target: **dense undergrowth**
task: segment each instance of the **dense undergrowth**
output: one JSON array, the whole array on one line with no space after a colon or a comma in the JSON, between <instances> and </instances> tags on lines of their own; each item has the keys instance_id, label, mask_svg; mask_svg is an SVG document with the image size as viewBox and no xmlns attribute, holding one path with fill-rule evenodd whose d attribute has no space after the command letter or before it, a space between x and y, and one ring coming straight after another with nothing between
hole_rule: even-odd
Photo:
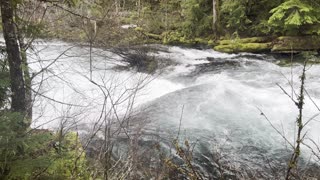
<instances>
[{"instance_id":1,"label":"dense undergrowth","mask_svg":"<svg viewBox=\"0 0 320 180\"><path fill-rule=\"evenodd\" d=\"M10 112L5 114L1 113L0 122L0 127L1 131L0 138L0 179L78 179L89 179L90 175L90 171L88 169L87 160L83 152L82 145L78 138L77 134L74 132L70 132L60 135L49 130L41 129L31 129L27 132L21 133L22 132L17 133L16 129L19 123L12 121L20 118ZM9 125L9 120L11 121Z\"/></svg>"}]
</instances>

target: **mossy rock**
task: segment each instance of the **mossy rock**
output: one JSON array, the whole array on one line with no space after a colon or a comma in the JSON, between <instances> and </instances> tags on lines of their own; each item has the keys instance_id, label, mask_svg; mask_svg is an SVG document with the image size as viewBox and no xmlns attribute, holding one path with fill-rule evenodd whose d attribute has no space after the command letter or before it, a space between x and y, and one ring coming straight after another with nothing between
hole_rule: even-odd
<instances>
[{"instance_id":1,"label":"mossy rock","mask_svg":"<svg viewBox=\"0 0 320 180\"><path fill-rule=\"evenodd\" d=\"M306 25L301 26L302 30L303 28L303 33L306 35L320 35L320 24L316 23L318 24Z\"/></svg>"},{"instance_id":2,"label":"mossy rock","mask_svg":"<svg viewBox=\"0 0 320 180\"><path fill-rule=\"evenodd\" d=\"M181 32L175 31L169 31L162 33L161 38L162 36L162 42L163 44L176 45L181 45L193 47L193 46L202 45L207 45L210 43L212 43L213 45L214 42L206 38L198 38L200 37L194 38L189 38L180 33Z\"/></svg>"},{"instance_id":3,"label":"mossy rock","mask_svg":"<svg viewBox=\"0 0 320 180\"><path fill-rule=\"evenodd\" d=\"M275 39L271 37L256 37L239 39L229 40L223 40L219 42L219 45L214 47L215 50L228 53L245 52L252 52L256 53L261 52L268 52L270 51L278 53L298 53L302 51L316 51L320 50L320 36L282 36Z\"/></svg>"},{"instance_id":4,"label":"mossy rock","mask_svg":"<svg viewBox=\"0 0 320 180\"><path fill-rule=\"evenodd\" d=\"M227 53L248 52L256 53L261 52L266 52L270 51L271 47L272 47L272 43L232 43L234 44L220 45L216 46L215 45L214 50Z\"/></svg>"},{"instance_id":5,"label":"mossy rock","mask_svg":"<svg viewBox=\"0 0 320 180\"><path fill-rule=\"evenodd\" d=\"M214 50L221 52L230 53L234 53L235 51L235 47L233 45L229 44L227 45L218 45L214 47Z\"/></svg>"},{"instance_id":6,"label":"mossy rock","mask_svg":"<svg viewBox=\"0 0 320 180\"><path fill-rule=\"evenodd\" d=\"M222 45L227 45L237 43L264 43L271 42L273 38L274 37L252 37L250 38L241 38L229 40L223 40L219 41L219 44Z\"/></svg>"},{"instance_id":7,"label":"mossy rock","mask_svg":"<svg viewBox=\"0 0 320 180\"><path fill-rule=\"evenodd\" d=\"M282 52L280 53L287 52L295 52L302 51L319 50L320 48L320 36L281 36L283 37L279 37L274 41L274 45L272 49L272 52Z\"/></svg>"}]
</instances>

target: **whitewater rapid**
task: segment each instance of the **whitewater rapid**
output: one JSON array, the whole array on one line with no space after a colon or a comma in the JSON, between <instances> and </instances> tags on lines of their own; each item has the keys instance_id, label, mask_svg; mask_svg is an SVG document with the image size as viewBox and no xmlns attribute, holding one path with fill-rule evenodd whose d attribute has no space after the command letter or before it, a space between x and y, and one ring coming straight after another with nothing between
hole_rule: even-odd
<instances>
[{"instance_id":1,"label":"whitewater rapid","mask_svg":"<svg viewBox=\"0 0 320 180\"><path fill-rule=\"evenodd\" d=\"M302 64L294 63L290 66L277 66L278 59L270 55L240 54L229 54L221 53L211 50L202 50L172 46L157 46L159 50L149 54L164 61L172 61L172 64L151 75L145 73L137 72L133 69L120 70L116 67L120 65L126 66L119 56L101 49L93 49L93 81L110 89L110 97L119 102L125 102L131 98L130 93L142 79L141 88L134 98L134 109L137 117L146 119L149 124L146 131L160 132L164 137L176 137L179 128L181 137L199 141L205 148L210 149L220 146L229 156L242 162L263 163L260 155L269 156L279 155L288 145L274 128L275 128L293 144L296 131L295 124L297 113L297 108L287 95L280 89L278 84L290 94L292 94L291 81L297 93L300 85L299 77L302 71ZM76 46L66 43L55 41L35 44L36 57L32 51L29 58L31 69L35 73L55 61L50 67L34 79L33 86L39 93L35 99L33 127L57 129L63 120L71 124L80 126L93 124L99 118L104 101L104 96L100 88L90 81L89 58L89 51L87 47ZM307 68L306 89L309 95L305 97L304 117L305 121L320 113L315 104L320 105L320 65L312 65ZM319 142L320 117L316 117L305 127L306 137ZM123 103L116 106L120 116L124 113L128 103ZM60 54L69 48L63 55Z\"/></svg>"}]
</instances>

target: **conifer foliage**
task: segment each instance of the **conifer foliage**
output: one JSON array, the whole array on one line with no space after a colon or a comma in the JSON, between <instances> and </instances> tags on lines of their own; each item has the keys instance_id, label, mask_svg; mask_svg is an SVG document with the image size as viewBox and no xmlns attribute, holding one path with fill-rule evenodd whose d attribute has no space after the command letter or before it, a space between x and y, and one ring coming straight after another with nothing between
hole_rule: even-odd
<instances>
[{"instance_id":1,"label":"conifer foliage","mask_svg":"<svg viewBox=\"0 0 320 180\"><path fill-rule=\"evenodd\" d=\"M281 32L285 34L287 33L296 34L301 33L302 29L300 28L305 25L309 25L316 24L320 22L320 8L319 4L315 3L312 3L312 1L302 0L288 0L283 3L277 7L271 10L272 16L269 18L268 23L272 26L276 28L276 31ZM320 31L317 32L320 33Z\"/></svg>"}]
</instances>

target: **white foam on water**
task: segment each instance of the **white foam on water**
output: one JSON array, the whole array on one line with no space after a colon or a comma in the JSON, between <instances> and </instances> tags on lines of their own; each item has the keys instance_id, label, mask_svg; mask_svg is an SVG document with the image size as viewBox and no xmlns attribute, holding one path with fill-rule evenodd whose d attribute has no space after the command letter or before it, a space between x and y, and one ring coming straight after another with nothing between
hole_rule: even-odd
<instances>
[{"instance_id":1,"label":"white foam on water","mask_svg":"<svg viewBox=\"0 0 320 180\"><path fill-rule=\"evenodd\" d=\"M301 75L302 65L296 64L292 67L281 67L273 63L274 59L260 60L264 55L258 55L257 59L242 57L236 54L230 54L220 53L213 50L201 50L186 48L165 46L167 50L153 54L158 57L172 60L176 63L165 68L162 73L154 75L138 73L133 70L118 70L114 68L118 65L124 65L119 56L99 49L94 49L93 62L93 79L100 87L90 82L89 60L88 47L74 47L58 60L42 75L37 76L33 83L35 90L42 78L45 79L39 92L46 97L37 96L35 104L33 127L56 128L62 119L79 123L93 124L99 118L104 102L104 95L101 90L102 86L110 89L110 95L115 102L125 102L117 106L120 115L126 111L128 101L131 97L132 91L140 81L141 90L135 95L135 108L146 106L154 107L149 118L160 128L162 126L177 129L181 115L181 109L184 105L184 111L182 123L182 129L191 132L195 131L204 136L215 134L221 139L225 139L225 135L236 132L233 138L238 146L248 143L273 149L284 147L284 140L273 128L261 113L260 109L267 116L271 123L293 143L295 134L295 123L298 110L293 102L282 91L277 85L278 84L291 95L291 88L290 84L292 79L294 89L298 91L300 84L299 76ZM314 103L320 106L320 65L315 65L307 70L306 90L311 97L312 101L306 96L304 112L305 120L312 117L319 112ZM39 54L41 67L33 54L31 59L31 70L35 73L58 57L63 51L72 46L71 44L55 41L36 45L37 49L42 49ZM200 66L215 66L209 62L215 59L230 59L241 62L237 67L222 67L218 70L215 70L194 74ZM320 136L320 116L309 123L305 129L308 138L318 140ZM214 58L210 61L207 57ZM246 55L255 56L251 54L241 54Z\"/></svg>"}]
</instances>

